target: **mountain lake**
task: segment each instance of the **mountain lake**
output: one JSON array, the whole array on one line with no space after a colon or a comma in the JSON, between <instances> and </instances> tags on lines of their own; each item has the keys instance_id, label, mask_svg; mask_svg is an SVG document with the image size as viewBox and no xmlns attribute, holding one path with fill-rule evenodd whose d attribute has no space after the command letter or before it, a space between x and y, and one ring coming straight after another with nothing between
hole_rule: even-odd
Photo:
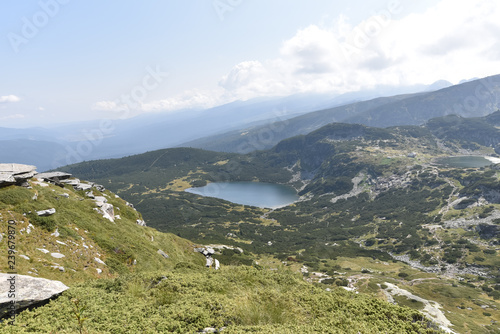
<instances>
[{"instance_id":1,"label":"mountain lake","mask_svg":"<svg viewBox=\"0 0 500 334\"><path fill-rule=\"evenodd\" d=\"M451 156L453 157L448 157L436 159L435 163L449 167L466 168L478 168L488 166L492 164L500 163L500 158L487 157L479 156Z\"/></svg>"},{"instance_id":2,"label":"mountain lake","mask_svg":"<svg viewBox=\"0 0 500 334\"><path fill-rule=\"evenodd\" d=\"M189 188L184 191L207 197L213 197L226 200L238 204L249 205L264 208L276 208L286 206L296 201L300 198L292 187L283 185L257 182L217 182L210 183L203 187Z\"/></svg>"}]
</instances>

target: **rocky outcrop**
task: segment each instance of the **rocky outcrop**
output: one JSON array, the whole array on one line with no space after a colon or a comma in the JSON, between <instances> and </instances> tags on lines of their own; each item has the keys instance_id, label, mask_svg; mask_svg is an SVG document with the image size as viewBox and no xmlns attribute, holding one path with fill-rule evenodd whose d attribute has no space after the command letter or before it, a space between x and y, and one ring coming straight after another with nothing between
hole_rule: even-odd
<instances>
[{"instance_id":1,"label":"rocky outcrop","mask_svg":"<svg viewBox=\"0 0 500 334\"><path fill-rule=\"evenodd\" d=\"M213 258L212 255L214 255L215 251L212 247L208 246L207 247L195 248L194 251L202 253L205 256L206 260L206 267L209 268L213 266L217 271L220 267L220 264L218 260Z\"/></svg>"},{"instance_id":2,"label":"rocky outcrop","mask_svg":"<svg viewBox=\"0 0 500 334\"><path fill-rule=\"evenodd\" d=\"M51 172L41 173L37 174L37 179L48 182L57 184L64 180L70 179L72 175L68 173L56 171L57 172Z\"/></svg>"},{"instance_id":3,"label":"rocky outcrop","mask_svg":"<svg viewBox=\"0 0 500 334\"><path fill-rule=\"evenodd\" d=\"M29 165L9 163L0 163L0 187L16 184L23 185L27 180L31 178L37 174L35 166Z\"/></svg>"},{"instance_id":4,"label":"rocky outcrop","mask_svg":"<svg viewBox=\"0 0 500 334\"><path fill-rule=\"evenodd\" d=\"M21 309L47 301L57 296L69 288L61 282L57 281L23 275L15 275L0 273L0 317L4 317L12 312L16 312Z\"/></svg>"},{"instance_id":5,"label":"rocky outcrop","mask_svg":"<svg viewBox=\"0 0 500 334\"><path fill-rule=\"evenodd\" d=\"M48 216L52 215L56 213L56 209L54 208L50 208L52 209L49 209L38 211L35 213L39 216Z\"/></svg>"},{"instance_id":6,"label":"rocky outcrop","mask_svg":"<svg viewBox=\"0 0 500 334\"><path fill-rule=\"evenodd\" d=\"M111 221L112 222L114 222L115 218L114 209L113 205L108 203L103 203L101 207L100 205L100 211L103 215L103 217Z\"/></svg>"}]
</instances>

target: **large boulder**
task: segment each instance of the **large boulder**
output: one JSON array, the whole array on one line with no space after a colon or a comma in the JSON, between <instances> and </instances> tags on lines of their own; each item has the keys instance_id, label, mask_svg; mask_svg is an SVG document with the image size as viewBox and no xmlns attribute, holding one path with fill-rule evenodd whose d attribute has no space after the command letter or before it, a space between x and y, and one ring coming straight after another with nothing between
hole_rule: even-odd
<instances>
[{"instance_id":1,"label":"large boulder","mask_svg":"<svg viewBox=\"0 0 500 334\"><path fill-rule=\"evenodd\" d=\"M41 173L37 174L37 179L45 181L59 182L60 181L69 179L72 175L68 173L56 171L57 172L49 172Z\"/></svg>"},{"instance_id":2,"label":"large boulder","mask_svg":"<svg viewBox=\"0 0 500 334\"><path fill-rule=\"evenodd\" d=\"M52 298L57 296L69 288L60 281L50 280L42 278L38 278L25 275L16 275L0 273L0 318L18 310L47 301Z\"/></svg>"},{"instance_id":3,"label":"large boulder","mask_svg":"<svg viewBox=\"0 0 500 334\"><path fill-rule=\"evenodd\" d=\"M0 187L15 184L21 184L25 182L37 174L35 166L29 165L10 163L0 163Z\"/></svg>"}]
</instances>

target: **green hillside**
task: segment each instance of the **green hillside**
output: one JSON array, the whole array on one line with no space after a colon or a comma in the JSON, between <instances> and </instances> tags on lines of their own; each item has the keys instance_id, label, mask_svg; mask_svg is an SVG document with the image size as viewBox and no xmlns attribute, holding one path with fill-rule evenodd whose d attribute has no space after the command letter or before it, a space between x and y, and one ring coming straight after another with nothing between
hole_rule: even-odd
<instances>
[{"instance_id":1,"label":"green hillside","mask_svg":"<svg viewBox=\"0 0 500 334\"><path fill-rule=\"evenodd\" d=\"M105 218L96 209L96 202L83 191L76 191L69 185L61 187L34 179L28 182L30 187L11 186L0 188L0 214L2 242L6 248L8 221L16 221L16 273L62 281L71 288L59 297L42 306L20 312L13 324L6 321L0 323L0 332L5 333L192 333L206 329L222 330L226 333L280 333L303 332L344 333L374 332L395 333L438 333L437 327L417 311L397 306L363 295L356 295L339 287L330 289L308 283L284 265L224 266L218 271L205 268L203 256L193 251L193 243L169 233L163 233L135 222L143 217L125 201L107 190L100 191L93 187L93 195L105 197L115 210L115 222ZM55 213L46 217L40 217L34 212L54 207ZM3 260L1 272L12 271L7 262ZM168 254L168 259L157 253L159 248ZM64 254L62 258L54 258L54 254ZM224 253L217 256L224 259Z\"/></svg>"},{"instance_id":2,"label":"green hillside","mask_svg":"<svg viewBox=\"0 0 500 334\"><path fill-rule=\"evenodd\" d=\"M202 256L193 252L193 244L172 234L159 232L151 227L139 226L135 221L142 218L141 214L125 204L128 203L107 190L103 192L93 189L94 196L104 196L114 207L115 213L122 218L112 222L95 210L96 206L95 202L86 196L84 191L75 191L67 184L64 189L47 183L31 181L32 189L16 186L0 188L0 210L1 232L4 236L3 243L7 243L8 227L7 221L12 220L16 221L16 242L17 258L16 269L19 274L35 275L40 277L59 280L66 284L81 282L91 279L115 277L120 274L173 268L178 262L186 262L203 266L204 260ZM39 217L34 212L54 208L57 213L47 217ZM0 271L9 272L8 261L2 261ZM160 248L171 258L167 259L157 253ZM65 256L59 259L52 257L50 253L59 253ZM101 259L105 265L95 261L95 257ZM103 271L99 275L97 268ZM41 249L49 251L44 253Z\"/></svg>"},{"instance_id":3,"label":"green hillside","mask_svg":"<svg viewBox=\"0 0 500 334\"><path fill-rule=\"evenodd\" d=\"M69 185L62 187L40 181L30 180L28 188L14 185L0 188L0 217L4 247L11 233L7 230L8 222L16 221L16 273L62 281L71 288L59 297L42 306L21 312L13 324L6 321L0 323L0 333L157 333L161 332L192 333L208 328L223 329L225 333L281 333L298 332L352 333L377 331L391 333L437 333L436 327L417 311L389 304L364 295L358 295L336 288L331 291L308 283L283 265L272 268L265 266L224 266L219 272L205 268L203 256L193 251L193 244L187 240L135 223L143 217L125 201L107 190L92 188L93 195L107 197L107 203L112 204L116 214L114 223L95 210L97 204L82 191L76 191ZM34 212L54 207L55 214L41 218ZM1 272L13 271L5 256ZM157 253L159 248L169 255L168 259ZM65 256L55 258L54 253Z\"/></svg>"},{"instance_id":4,"label":"green hillside","mask_svg":"<svg viewBox=\"0 0 500 334\"><path fill-rule=\"evenodd\" d=\"M230 245L256 255L259 263L280 263L296 271L302 271L307 279L331 287L344 286L418 309L430 301L439 303L445 318L460 333L494 333L499 330L495 321L499 321L500 259L498 255L498 238L500 215L499 187L500 171L494 166L475 168L452 168L436 164L436 158L459 154L493 155L494 149L485 145L480 136L475 137L450 131L445 136L440 129L446 129L446 117L425 127L409 126L380 129L351 124L331 124L308 134L284 140L270 150L244 155L227 154L183 148L157 151L127 158L84 163L66 167L67 171L102 183L136 205L151 226L197 242ZM214 198L202 197L184 192L186 188L211 182L240 180L282 183L294 186L302 196L302 200L286 207L273 210L239 205ZM225 264L251 264L251 259L226 250L221 259ZM491 129L491 125L481 121L465 119L465 123L474 121L476 130ZM411 298L393 294L400 290L383 288L393 283ZM137 163L130 169L129 163Z\"/></svg>"}]
</instances>

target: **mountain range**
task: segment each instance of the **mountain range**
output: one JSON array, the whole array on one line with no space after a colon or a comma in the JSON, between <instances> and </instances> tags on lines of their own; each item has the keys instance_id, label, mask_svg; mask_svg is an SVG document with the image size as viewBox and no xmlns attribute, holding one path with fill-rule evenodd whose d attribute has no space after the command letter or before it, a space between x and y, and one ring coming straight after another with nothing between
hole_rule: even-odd
<instances>
[{"instance_id":1,"label":"mountain range","mask_svg":"<svg viewBox=\"0 0 500 334\"><path fill-rule=\"evenodd\" d=\"M265 125L249 127L239 130L187 142L178 146L184 146L219 151L245 153L255 150L271 148L281 140L301 134L306 134L329 123L336 122L352 123L378 127L385 127L401 125L422 125L429 119L452 114L464 117L481 117L500 109L500 75L469 81L453 86L440 89L435 91L376 98L371 100L353 103L317 111L298 116L294 118L276 122L270 122Z\"/></svg>"},{"instance_id":2,"label":"mountain range","mask_svg":"<svg viewBox=\"0 0 500 334\"><path fill-rule=\"evenodd\" d=\"M113 120L101 120L60 124L55 119L53 125L43 127L20 129L0 128L0 161L12 161L14 157L19 163L34 164L42 171L86 160L125 156L163 148L178 146L204 137L224 134L230 131L239 131L250 126L257 127L279 121L285 121L294 117L321 109L350 104L383 96L427 91L452 85L445 81L439 81L431 85L418 85L406 87L391 87L381 86L370 90L339 95L326 94L300 94L284 97L260 98L244 101L238 101L205 110L184 110L168 113L149 113L129 119ZM23 153L20 157L19 152Z\"/></svg>"}]
</instances>

